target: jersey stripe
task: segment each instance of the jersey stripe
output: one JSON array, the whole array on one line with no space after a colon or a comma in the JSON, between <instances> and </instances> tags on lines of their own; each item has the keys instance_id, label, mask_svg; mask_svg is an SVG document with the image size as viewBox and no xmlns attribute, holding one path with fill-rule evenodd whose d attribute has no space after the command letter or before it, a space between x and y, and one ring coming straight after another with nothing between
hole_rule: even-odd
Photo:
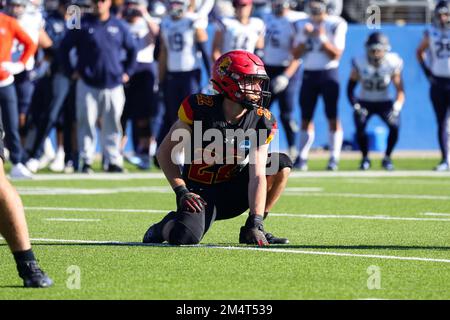
<instances>
[{"instance_id":1,"label":"jersey stripe","mask_svg":"<svg viewBox=\"0 0 450 320\"><path fill-rule=\"evenodd\" d=\"M184 122L190 125L194 124L193 123L193 111L188 101L188 98L186 98L182 103L179 109L178 114L179 119Z\"/></svg>"}]
</instances>

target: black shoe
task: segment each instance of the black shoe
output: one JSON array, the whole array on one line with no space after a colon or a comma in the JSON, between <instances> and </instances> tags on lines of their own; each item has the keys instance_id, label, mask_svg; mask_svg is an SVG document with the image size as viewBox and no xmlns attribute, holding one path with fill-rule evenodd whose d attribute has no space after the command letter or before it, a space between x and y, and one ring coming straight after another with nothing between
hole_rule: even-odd
<instances>
[{"instance_id":1,"label":"black shoe","mask_svg":"<svg viewBox=\"0 0 450 320\"><path fill-rule=\"evenodd\" d=\"M366 171L370 169L371 167L371 163L370 159L365 157L365 158L362 159L359 169L363 171Z\"/></svg>"},{"instance_id":2,"label":"black shoe","mask_svg":"<svg viewBox=\"0 0 450 320\"><path fill-rule=\"evenodd\" d=\"M27 261L18 265L17 268L19 275L24 281L24 287L29 288L45 288L49 287L53 285L53 281L45 274L39 266L36 260L32 261Z\"/></svg>"},{"instance_id":3,"label":"black shoe","mask_svg":"<svg viewBox=\"0 0 450 320\"><path fill-rule=\"evenodd\" d=\"M389 171L393 171L394 170L394 166L391 159L389 158L391 157L384 157L384 159L382 161L382 166L385 170Z\"/></svg>"},{"instance_id":4,"label":"black shoe","mask_svg":"<svg viewBox=\"0 0 450 320\"><path fill-rule=\"evenodd\" d=\"M87 164L83 164L81 172L86 174L90 174L94 173L94 171L91 166L92 165Z\"/></svg>"},{"instance_id":5,"label":"black shoe","mask_svg":"<svg viewBox=\"0 0 450 320\"><path fill-rule=\"evenodd\" d=\"M143 243L162 243L165 241L162 234L162 229L166 223L170 220L174 219L174 217L176 214L175 210L168 213L161 221L157 223L152 225L146 232L143 238Z\"/></svg>"},{"instance_id":6,"label":"black shoe","mask_svg":"<svg viewBox=\"0 0 450 320\"><path fill-rule=\"evenodd\" d=\"M109 164L107 170L107 172L114 173L123 173L125 172L124 168L114 164Z\"/></svg>"},{"instance_id":7,"label":"black shoe","mask_svg":"<svg viewBox=\"0 0 450 320\"><path fill-rule=\"evenodd\" d=\"M289 244L289 240L286 238L279 238L270 233L265 233L266 238L270 245L271 244Z\"/></svg>"}]
</instances>

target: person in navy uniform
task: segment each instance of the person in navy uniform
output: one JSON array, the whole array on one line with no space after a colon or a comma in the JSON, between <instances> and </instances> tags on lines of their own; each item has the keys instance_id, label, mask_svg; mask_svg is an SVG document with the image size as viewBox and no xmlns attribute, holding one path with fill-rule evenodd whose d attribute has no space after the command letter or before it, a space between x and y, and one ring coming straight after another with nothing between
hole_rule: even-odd
<instances>
[{"instance_id":1,"label":"person in navy uniform","mask_svg":"<svg viewBox=\"0 0 450 320\"><path fill-rule=\"evenodd\" d=\"M430 97L436 116L438 132L437 133L442 158L440 163L433 169L437 171L446 171L450 170L450 158L449 149L450 131L448 121L450 110L450 2L442 0L436 4L434 11L434 22L425 32L423 39L417 50L417 58L425 73L430 82ZM426 61L426 53L430 55Z\"/></svg>"},{"instance_id":2,"label":"person in navy uniform","mask_svg":"<svg viewBox=\"0 0 450 320\"><path fill-rule=\"evenodd\" d=\"M158 160L167 179L176 194L177 210L171 212L158 223L151 226L144 235L143 243L161 243L165 241L176 245L195 244L199 243L214 221L228 219L241 215L250 208L250 214L245 224L240 230L239 243L265 245L272 243L288 243L287 239L276 237L264 231L263 220L280 196L285 187L292 163L287 155L279 153L268 153L269 144L275 133L277 126L276 120L266 108L270 99L269 82L262 60L253 54L242 50L235 50L227 53L220 57L213 66L211 82L217 94L213 95L194 94L185 98L180 107L178 114L179 118L161 144L157 154ZM185 134L190 142L184 147L184 152L189 154L181 172L177 164L173 160L179 141L174 137L181 132ZM216 149L212 150L204 135L214 134ZM241 137L235 134L242 131Z\"/></svg>"}]
</instances>

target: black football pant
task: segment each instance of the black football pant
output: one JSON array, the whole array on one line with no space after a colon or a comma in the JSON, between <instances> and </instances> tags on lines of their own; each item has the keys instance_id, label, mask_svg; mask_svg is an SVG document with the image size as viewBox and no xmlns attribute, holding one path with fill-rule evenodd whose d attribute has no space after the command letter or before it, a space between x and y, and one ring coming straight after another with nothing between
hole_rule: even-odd
<instances>
[{"instance_id":1,"label":"black football pant","mask_svg":"<svg viewBox=\"0 0 450 320\"><path fill-rule=\"evenodd\" d=\"M430 95L436 117L438 128L438 136L439 144L443 160L446 160L449 152L448 147L448 139L447 116L450 111L450 79L445 78L441 78L435 77L430 89Z\"/></svg>"},{"instance_id":2,"label":"black football pant","mask_svg":"<svg viewBox=\"0 0 450 320\"><path fill-rule=\"evenodd\" d=\"M399 117L393 121L389 121L389 115L392 111L393 105L392 101L378 102L373 102L359 101L361 107L368 110L368 115L366 116L361 115L355 112L354 115L354 121L356 128L357 139L360 149L364 158L368 156L368 138L366 132L366 126L369 120L372 115L379 115L381 119L385 122L389 129L389 133L387 147L385 154L390 157L395 146L398 140L399 130Z\"/></svg>"}]
</instances>

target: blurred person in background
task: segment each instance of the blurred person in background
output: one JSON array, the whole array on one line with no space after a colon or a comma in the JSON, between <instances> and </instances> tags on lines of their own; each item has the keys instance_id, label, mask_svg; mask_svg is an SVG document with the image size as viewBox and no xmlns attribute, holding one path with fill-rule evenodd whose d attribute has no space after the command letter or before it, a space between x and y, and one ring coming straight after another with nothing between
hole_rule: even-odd
<instances>
[{"instance_id":1,"label":"blurred person in background","mask_svg":"<svg viewBox=\"0 0 450 320\"><path fill-rule=\"evenodd\" d=\"M313 118L319 96L322 96L325 106L325 111L329 126L329 144L330 156L326 170L337 171L343 140L343 133L341 124L338 117L338 107L339 87L338 70L339 62L345 47L345 38L347 30L347 24L342 18L328 14L329 0L309 0L306 7L309 18L299 21L297 28L296 46L293 51L294 63L297 59L302 58L304 70L300 92L300 103L302 120L300 138L300 156L294 166L305 172L308 168L307 162L310 149L314 141L315 132Z\"/></svg>"},{"instance_id":2,"label":"blurred person in background","mask_svg":"<svg viewBox=\"0 0 450 320\"><path fill-rule=\"evenodd\" d=\"M434 11L434 20L432 25L428 27L421 42L417 51L417 58L424 72L430 83L430 96L436 117L438 130L437 134L442 158L440 163L433 169L437 171L445 171L450 170L450 156L449 152L450 132L449 124L450 110L450 7L450 2L442 0L436 4Z\"/></svg>"},{"instance_id":3,"label":"blurred person in background","mask_svg":"<svg viewBox=\"0 0 450 320\"><path fill-rule=\"evenodd\" d=\"M158 19L153 18L149 13L147 0L125 0L122 16L129 26L131 33L135 38L138 46L136 70L129 82L125 87L125 92L126 100L123 114L121 120L124 135L122 142L122 149L124 149L127 141L126 129L128 120L132 121L132 137L136 158L135 163L140 169L145 170L150 168L150 146L156 143L155 133L152 129L150 120L152 113L156 107L157 103L155 93L156 77L155 70L154 57L155 41L159 34L159 28ZM126 160L128 155L124 154ZM133 163L132 159L128 160Z\"/></svg>"},{"instance_id":4,"label":"blurred person in background","mask_svg":"<svg viewBox=\"0 0 450 320\"><path fill-rule=\"evenodd\" d=\"M224 17L218 21L217 29L214 36L212 48L212 58L213 62L224 53L234 50L244 50L262 57L262 52L264 45L264 22L260 19L255 17L251 17L251 13L253 8L253 0L233 0L233 6L235 9L235 17Z\"/></svg>"},{"instance_id":5,"label":"blurred person in background","mask_svg":"<svg viewBox=\"0 0 450 320\"><path fill-rule=\"evenodd\" d=\"M280 119L285 130L289 149L288 154L293 162L297 159L298 153L298 149L296 145L296 134L299 130L298 124L295 120L292 115L294 108L296 95L300 86L300 61L296 60L292 65L293 58L291 53L294 47L294 41L296 34L295 24L301 19L306 18L306 14L302 12L297 12L290 10L290 0L272 0L272 13L263 17L266 29L265 35L263 60L265 64L268 75L271 80L271 84L270 88L272 93L271 104L278 100L280 111Z\"/></svg>"},{"instance_id":6,"label":"blurred person in background","mask_svg":"<svg viewBox=\"0 0 450 320\"><path fill-rule=\"evenodd\" d=\"M165 109L163 125L158 137L158 143L162 140L169 130L172 125L177 119L178 108L185 97L193 93L200 91L201 85L201 68L202 60L208 75L210 71L208 55L206 53L206 45L208 36L205 30L207 26L204 19L200 19L188 11L189 4L188 0L169 0L168 5L168 16L164 17L161 23L159 56L158 60L159 64L159 77L160 93L162 88Z\"/></svg>"},{"instance_id":7,"label":"blurred person in background","mask_svg":"<svg viewBox=\"0 0 450 320\"><path fill-rule=\"evenodd\" d=\"M0 12L0 106L2 118L5 120L5 137L7 146L10 152L10 159L13 165L10 174L12 178L32 178L32 174L23 163L24 152L21 144L19 132L19 121L18 100L16 91L14 85L14 75L24 72L26 63L33 56L36 51L36 46L32 40L15 19ZM14 41L17 40L23 47L20 58L15 62L11 62L11 53Z\"/></svg>"},{"instance_id":8,"label":"blurred person in background","mask_svg":"<svg viewBox=\"0 0 450 320\"><path fill-rule=\"evenodd\" d=\"M137 48L133 37L125 23L110 14L111 0L95 0L93 6L93 13L84 15L81 21L80 29L69 30L60 45L61 62L67 76L77 80L76 91L76 112L79 150L82 163L81 172L86 173L91 173L95 154L97 137L96 126L98 119L101 119L101 146L104 159L103 171L112 172L124 172L123 165L123 160L120 150L122 131L120 120L125 102L123 84L127 83L134 71L136 60ZM70 51L74 48L76 49L77 57L77 63L75 69L70 63Z\"/></svg>"},{"instance_id":9,"label":"blurred person in background","mask_svg":"<svg viewBox=\"0 0 450 320\"><path fill-rule=\"evenodd\" d=\"M371 166L371 162L368 156L368 137L365 130L367 124L371 116L377 114L389 126L389 133L387 146L384 157L382 161L382 167L386 170L391 171L395 168L391 159L391 155L398 139L400 122L400 115L405 99L402 76L403 62L399 55L390 51L389 39L383 34L379 32L371 33L365 43L366 54L359 57L353 58L351 75L347 87L347 95L350 103L354 110L354 121L356 129L357 139L362 155L362 160L360 166L360 170L368 170ZM389 87L391 83L395 86L396 91L396 95L395 99L390 98ZM361 89L356 97L354 94L354 90L358 83L361 83Z\"/></svg>"}]
</instances>

